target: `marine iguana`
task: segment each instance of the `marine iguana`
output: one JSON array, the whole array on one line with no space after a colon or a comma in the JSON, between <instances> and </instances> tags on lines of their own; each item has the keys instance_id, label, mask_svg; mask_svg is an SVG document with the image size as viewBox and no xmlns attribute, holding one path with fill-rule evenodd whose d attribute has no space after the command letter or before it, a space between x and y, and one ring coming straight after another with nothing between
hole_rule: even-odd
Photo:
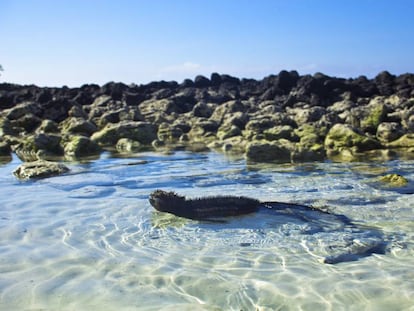
<instances>
[{"instance_id":1,"label":"marine iguana","mask_svg":"<svg viewBox=\"0 0 414 311\"><path fill-rule=\"evenodd\" d=\"M348 225L352 223L350 219L343 215L334 214L322 209L314 207L291 203L286 203L273 201L265 202L252 198L243 196L214 196L189 199L174 192L169 192L161 190L156 190L150 194L149 202L156 210L173 214L177 216L197 220L210 220L216 218L238 216L253 213L264 208L278 211L286 214L296 212L295 216L300 218L305 221L308 220L304 214L299 212L314 211L333 216L343 223Z\"/></svg>"},{"instance_id":2,"label":"marine iguana","mask_svg":"<svg viewBox=\"0 0 414 311\"><path fill-rule=\"evenodd\" d=\"M377 228L359 225L355 224L351 219L344 215L332 213L327 210L299 204L278 202L263 202L253 198L241 196L213 196L190 199L173 192L169 192L161 190L156 190L149 195L149 202L157 211L170 213L180 217L198 220L216 221L225 217L245 215L260 211L267 211L275 215L284 216L291 216L306 223L311 223L315 229L306 233L311 234L319 232L343 232L356 236L349 240L346 245L342 245L340 253L327 256L322 259L323 263L333 264L350 261L354 261L371 255L375 253L380 254L384 254L386 250L387 244L382 231Z\"/></svg>"}]
</instances>

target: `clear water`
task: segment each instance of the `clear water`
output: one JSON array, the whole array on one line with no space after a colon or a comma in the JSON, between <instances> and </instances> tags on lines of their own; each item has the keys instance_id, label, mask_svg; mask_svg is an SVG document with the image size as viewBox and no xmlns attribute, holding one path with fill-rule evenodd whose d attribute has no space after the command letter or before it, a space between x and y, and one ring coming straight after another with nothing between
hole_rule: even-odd
<instances>
[{"instance_id":1,"label":"clear water","mask_svg":"<svg viewBox=\"0 0 414 311\"><path fill-rule=\"evenodd\" d=\"M71 174L41 180L22 182L15 179L11 172L21 163L18 159L0 166L0 310L414 310L414 224L413 183L398 192L378 185L374 178L387 173L398 173L414 181L414 161L395 161L383 163L322 163L295 165L247 165L243 159L231 159L216 153L196 154L182 152L171 155L143 154L134 158L113 158L105 154L98 160L87 163L69 163ZM261 213L235 218L226 223L197 222L155 212L147 201L149 193L158 188L176 191L189 197L222 194L246 195L263 200L274 200L328 206L334 212L344 214L361 224L380 228L389 238L388 252L383 255L376 254L356 261L330 265L321 263L320 258L341 247L344 233L333 232L306 234L306 224Z\"/></svg>"}]
</instances>

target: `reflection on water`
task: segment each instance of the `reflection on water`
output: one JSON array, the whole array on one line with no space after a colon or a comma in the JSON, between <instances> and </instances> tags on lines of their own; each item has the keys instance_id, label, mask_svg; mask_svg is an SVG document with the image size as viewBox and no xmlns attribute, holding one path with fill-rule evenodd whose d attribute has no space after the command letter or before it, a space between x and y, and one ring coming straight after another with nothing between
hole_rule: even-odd
<instances>
[{"instance_id":1,"label":"reflection on water","mask_svg":"<svg viewBox=\"0 0 414 311\"><path fill-rule=\"evenodd\" d=\"M69 163L71 174L36 181L20 182L11 173L20 162L14 157L11 162L0 164L0 193L2 200L0 212L0 310L7 310L300 310L370 310L410 310L414 293L414 218L413 195L381 186L375 182L376 177L389 173L398 173L414 181L414 161L378 163L319 163L296 165L246 165L243 159L229 159L216 153L196 154L180 152L173 155L141 154L139 158L115 158L105 155L99 160L86 163ZM313 223L261 212L221 222L197 222L154 211L148 203L148 193L159 188L175 191L190 197L220 194L246 195L265 201L281 201L326 206L336 213L345 215L361 226L380 228L388 242L386 254L376 254L356 261L330 265L321 263L321 258L341 252L352 241L369 242L372 236L345 230L315 230Z\"/></svg>"}]
</instances>

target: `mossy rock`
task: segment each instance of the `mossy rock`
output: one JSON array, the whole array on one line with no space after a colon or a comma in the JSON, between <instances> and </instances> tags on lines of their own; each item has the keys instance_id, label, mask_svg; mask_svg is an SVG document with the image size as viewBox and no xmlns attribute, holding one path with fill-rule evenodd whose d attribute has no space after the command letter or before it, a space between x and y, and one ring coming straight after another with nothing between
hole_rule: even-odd
<instances>
[{"instance_id":1,"label":"mossy rock","mask_svg":"<svg viewBox=\"0 0 414 311\"><path fill-rule=\"evenodd\" d=\"M220 140L224 140L235 136L240 136L242 132L239 127L235 125L227 124L227 125L220 127L217 132L217 136Z\"/></svg>"},{"instance_id":2,"label":"mossy rock","mask_svg":"<svg viewBox=\"0 0 414 311\"><path fill-rule=\"evenodd\" d=\"M381 148L381 144L376 140L356 132L353 128L348 125L342 124L335 124L329 131L325 139L324 144L325 148L328 152L332 154L339 153L344 149L351 149L357 152L362 152L376 149Z\"/></svg>"},{"instance_id":3,"label":"mossy rock","mask_svg":"<svg viewBox=\"0 0 414 311\"><path fill-rule=\"evenodd\" d=\"M133 121L123 121L116 124L110 124L106 125L103 129L99 131L94 133L91 137L93 141L102 146L115 146L119 139L123 138L127 138L138 141L142 144L147 145L151 144L151 142L157 138L157 127L153 124L147 122Z\"/></svg>"},{"instance_id":4,"label":"mossy rock","mask_svg":"<svg viewBox=\"0 0 414 311\"><path fill-rule=\"evenodd\" d=\"M216 140L210 143L208 146L210 149L219 151L227 153L242 155L245 154L246 148L246 147L249 142L246 140L241 136L234 136L221 140Z\"/></svg>"},{"instance_id":5,"label":"mossy rock","mask_svg":"<svg viewBox=\"0 0 414 311\"><path fill-rule=\"evenodd\" d=\"M293 128L289 125L279 125L273 127L269 129L265 129L263 132L264 138L267 140L272 141L281 139L285 139L293 141L296 140Z\"/></svg>"},{"instance_id":6,"label":"mossy rock","mask_svg":"<svg viewBox=\"0 0 414 311\"><path fill-rule=\"evenodd\" d=\"M329 150L331 149L326 150L327 157L331 160L337 162L351 162L358 161L359 157L357 152L352 148L341 148L338 150Z\"/></svg>"},{"instance_id":7,"label":"mossy rock","mask_svg":"<svg viewBox=\"0 0 414 311\"><path fill-rule=\"evenodd\" d=\"M213 113L210 118L212 120L216 121L218 124L225 123L227 119L231 118L235 113L240 112L246 111L246 107L245 106L241 101L237 100L231 100L220 105L216 106Z\"/></svg>"},{"instance_id":8,"label":"mossy rock","mask_svg":"<svg viewBox=\"0 0 414 311\"><path fill-rule=\"evenodd\" d=\"M404 131L400 123L396 122L383 122L378 125L376 133L376 136L380 141L384 143L388 143L396 140L401 137L404 133Z\"/></svg>"},{"instance_id":9,"label":"mossy rock","mask_svg":"<svg viewBox=\"0 0 414 311\"><path fill-rule=\"evenodd\" d=\"M198 120L192 127L188 134L189 134L190 139L195 141L200 140L215 138L218 128L218 123L212 120Z\"/></svg>"},{"instance_id":10,"label":"mossy rock","mask_svg":"<svg viewBox=\"0 0 414 311\"><path fill-rule=\"evenodd\" d=\"M158 100L150 99L145 101L144 101L139 105L140 113L141 115L145 117L146 120L153 120L156 113L162 112L166 114L170 114L175 111L179 110L179 108L177 104L171 99L162 99Z\"/></svg>"},{"instance_id":11,"label":"mossy rock","mask_svg":"<svg viewBox=\"0 0 414 311\"><path fill-rule=\"evenodd\" d=\"M302 125L298 128L294 130L294 135L298 138L300 145L305 146L309 148L314 145L319 144L323 144L324 139L327 135L328 131L326 127L318 127L317 125L311 124L305 124L303 125Z\"/></svg>"},{"instance_id":12,"label":"mossy rock","mask_svg":"<svg viewBox=\"0 0 414 311\"><path fill-rule=\"evenodd\" d=\"M369 113L365 118L361 120L361 128L369 132L375 133L379 124L383 121L387 113L387 109L385 105L383 104L378 104L374 106L373 106L369 112Z\"/></svg>"},{"instance_id":13,"label":"mossy rock","mask_svg":"<svg viewBox=\"0 0 414 311\"><path fill-rule=\"evenodd\" d=\"M64 151L65 155L72 157L82 157L99 154L102 150L100 146L89 138L85 136L78 135L70 136L69 140L65 143L64 147Z\"/></svg>"},{"instance_id":14,"label":"mossy rock","mask_svg":"<svg viewBox=\"0 0 414 311\"><path fill-rule=\"evenodd\" d=\"M60 125L63 134L79 134L83 136L88 136L88 137L98 130L95 124L90 121L77 117L72 117L65 119Z\"/></svg>"},{"instance_id":15,"label":"mossy rock","mask_svg":"<svg viewBox=\"0 0 414 311\"><path fill-rule=\"evenodd\" d=\"M39 133L58 133L59 131L58 124L52 120L46 119L44 120L43 120L39 127L38 127L36 131Z\"/></svg>"},{"instance_id":16,"label":"mossy rock","mask_svg":"<svg viewBox=\"0 0 414 311\"><path fill-rule=\"evenodd\" d=\"M251 143L247 145L246 150L246 160L254 162L272 162L285 163L291 161L291 153L289 149L282 144L277 141L273 142L260 141L256 141Z\"/></svg>"},{"instance_id":17,"label":"mossy rock","mask_svg":"<svg viewBox=\"0 0 414 311\"><path fill-rule=\"evenodd\" d=\"M167 123L163 122L165 123L161 123L158 129L157 135L159 140L169 142L177 142L183 133L183 131L180 126L170 125L172 124Z\"/></svg>"},{"instance_id":18,"label":"mossy rock","mask_svg":"<svg viewBox=\"0 0 414 311\"><path fill-rule=\"evenodd\" d=\"M326 152L322 144L315 144L309 147L303 145L297 144L294 150L292 151L291 158L293 162L306 162L323 161L326 157Z\"/></svg>"},{"instance_id":19,"label":"mossy rock","mask_svg":"<svg viewBox=\"0 0 414 311\"><path fill-rule=\"evenodd\" d=\"M39 161L27 162L22 164L13 171L13 173L17 178L22 179L44 178L59 175L68 172L69 168L64 165L60 163L53 162L41 160L37 160Z\"/></svg>"},{"instance_id":20,"label":"mossy rock","mask_svg":"<svg viewBox=\"0 0 414 311\"><path fill-rule=\"evenodd\" d=\"M396 174L388 174L379 178L378 179L380 182L385 184L389 186L390 187L403 187L407 185L408 184L408 180L404 177L402 175Z\"/></svg>"},{"instance_id":21,"label":"mossy rock","mask_svg":"<svg viewBox=\"0 0 414 311\"><path fill-rule=\"evenodd\" d=\"M392 148L413 148L414 146L414 134L405 134L398 139L393 141L388 144L387 143L387 147Z\"/></svg>"},{"instance_id":22,"label":"mossy rock","mask_svg":"<svg viewBox=\"0 0 414 311\"><path fill-rule=\"evenodd\" d=\"M277 125L274 121L269 118L262 118L258 119L253 119L248 122L247 123L245 127L246 133L246 135L251 134L263 133L264 131L273 127Z\"/></svg>"},{"instance_id":23,"label":"mossy rock","mask_svg":"<svg viewBox=\"0 0 414 311\"><path fill-rule=\"evenodd\" d=\"M307 135L305 135L301 137L298 144L304 147L308 148L312 148L312 146L317 145L321 145L321 142L323 145L323 138L314 133L310 133Z\"/></svg>"},{"instance_id":24,"label":"mossy rock","mask_svg":"<svg viewBox=\"0 0 414 311\"><path fill-rule=\"evenodd\" d=\"M42 156L51 157L55 156L59 156L63 155L63 149L61 145L62 138L60 135L47 133L38 133L40 134L31 135L24 138L20 142L15 149L16 154L22 159L26 161L31 161L38 158Z\"/></svg>"}]
</instances>

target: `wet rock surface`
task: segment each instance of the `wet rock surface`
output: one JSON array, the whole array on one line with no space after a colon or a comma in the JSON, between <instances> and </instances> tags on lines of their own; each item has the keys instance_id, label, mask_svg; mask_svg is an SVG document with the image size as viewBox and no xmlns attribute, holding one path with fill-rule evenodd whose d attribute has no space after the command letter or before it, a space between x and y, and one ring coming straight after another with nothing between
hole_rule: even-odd
<instances>
[{"instance_id":1,"label":"wet rock surface","mask_svg":"<svg viewBox=\"0 0 414 311\"><path fill-rule=\"evenodd\" d=\"M17 178L22 179L26 179L43 178L55 176L68 172L69 170L64 164L60 163L41 160L30 162L26 162L20 165L13 173Z\"/></svg>"},{"instance_id":2,"label":"wet rock surface","mask_svg":"<svg viewBox=\"0 0 414 311\"><path fill-rule=\"evenodd\" d=\"M319 73L312 75L300 75L295 71L282 71L278 74L266 77L262 80L244 79L213 73L211 77L197 76L194 80L186 79L183 83L160 81L142 85L128 85L113 82L100 86L91 84L76 88L51 88L0 83L0 139L1 153L7 156L14 151L24 162L55 157L81 157L99 153L107 147L124 153L152 149L166 149L185 148L205 151L209 147L226 152L244 153L249 161L264 162L288 162L319 161L329 158L341 161L352 161L373 150L382 155L402 154L413 157L414 139L414 74L393 75L384 71L371 80L363 76L353 79L336 78Z\"/></svg>"}]
</instances>

